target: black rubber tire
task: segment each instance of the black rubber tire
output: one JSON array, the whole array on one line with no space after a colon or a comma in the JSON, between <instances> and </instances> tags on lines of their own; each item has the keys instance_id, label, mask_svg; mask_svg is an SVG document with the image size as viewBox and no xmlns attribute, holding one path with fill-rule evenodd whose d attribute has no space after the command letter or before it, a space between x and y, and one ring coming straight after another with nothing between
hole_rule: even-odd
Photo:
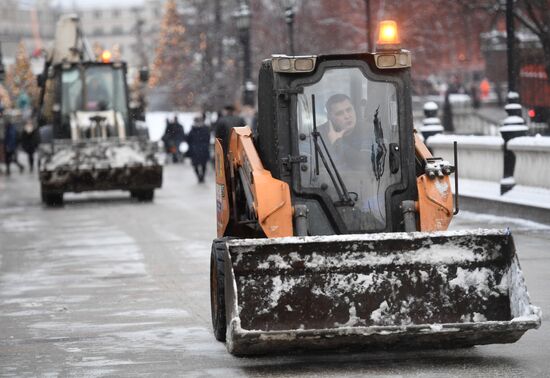
<instances>
[{"instance_id":1,"label":"black rubber tire","mask_svg":"<svg viewBox=\"0 0 550 378\"><path fill-rule=\"evenodd\" d=\"M137 190L133 192L133 196L140 202L149 202L153 201L154 195L154 189L148 189L146 190Z\"/></svg>"},{"instance_id":2,"label":"black rubber tire","mask_svg":"<svg viewBox=\"0 0 550 378\"><path fill-rule=\"evenodd\" d=\"M63 193L55 193L41 192L42 201L45 205L53 207L54 206L62 206L63 204Z\"/></svg>"},{"instance_id":3,"label":"black rubber tire","mask_svg":"<svg viewBox=\"0 0 550 378\"><path fill-rule=\"evenodd\" d=\"M216 239L212 244L210 267L210 285L211 307L211 311L213 330L216 340L223 342L226 340L226 332L227 328L225 302L225 283L224 264L226 248L225 247L225 239Z\"/></svg>"}]
</instances>

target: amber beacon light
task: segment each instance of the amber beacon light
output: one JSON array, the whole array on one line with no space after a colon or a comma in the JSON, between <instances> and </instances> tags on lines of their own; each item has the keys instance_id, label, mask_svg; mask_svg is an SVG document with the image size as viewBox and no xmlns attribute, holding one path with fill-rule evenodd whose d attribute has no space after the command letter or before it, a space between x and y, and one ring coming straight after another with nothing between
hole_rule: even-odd
<instances>
[{"instance_id":1,"label":"amber beacon light","mask_svg":"<svg viewBox=\"0 0 550 378\"><path fill-rule=\"evenodd\" d=\"M394 47L400 44L400 41L398 33L397 26L396 22L392 20L384 20L379 23L379 27L378 42L377 40L378 47L390 46Z\"/></svg>"},{"instance_id":2,"label":"amber beacon light","mask_svg":"<svg viewBox=\"0 0 550 378\"><path fill-rule=\"evenodd\" d=\"M102 52L101 57L101 61L104 63L109 63L111 59L112 56L110 51L106 50Z\"/></svg>"}]
</instances>

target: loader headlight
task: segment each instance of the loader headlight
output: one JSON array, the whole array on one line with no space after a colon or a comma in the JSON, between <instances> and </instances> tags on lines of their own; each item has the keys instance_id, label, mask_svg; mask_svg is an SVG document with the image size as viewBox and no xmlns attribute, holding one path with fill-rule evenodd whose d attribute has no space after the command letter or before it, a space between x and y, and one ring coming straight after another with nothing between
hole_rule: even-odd
<instances>
[{"instance_id":1,"label":"loader headlight","mask_svg":"<svg viewBox=\"0 0 550 378\"><path fill-rule=\"evenodd\" d=\"M314 70L316 61L316 56L313 55L309 56L296 56L276 55L272 55L272 67L275 72L291 73L295 73L310 72Z\"/></svg>"},{"instance_id":2,"label":"loader headlight","mask_svg":"<svg viewBox=\"0 0 550 378\"><path fill-rule=\"evenodd\" d=\"M405 68L411 66L411 55L409 51L405 50L401 50L394 52L378 52L374 53L376 66L381 69L388 69Z\"/></svg>"},{"instance_id":3,"label":"loader headlight","mask_svg":"<svg viewBox=\"0 0 550 378\"><path fill-rule=\"evenodd\" d=\"M278 60L278 68L282 71L288 71L292 68L292 64L290 59L286 58L282 58Z\"/></svg>"}]
</instances>

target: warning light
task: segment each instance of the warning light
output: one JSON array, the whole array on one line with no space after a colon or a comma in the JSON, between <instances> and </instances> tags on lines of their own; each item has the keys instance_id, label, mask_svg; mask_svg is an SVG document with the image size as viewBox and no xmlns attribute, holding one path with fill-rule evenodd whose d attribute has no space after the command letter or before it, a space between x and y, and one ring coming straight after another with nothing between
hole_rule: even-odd
<instances>
[{"instance_id":1,"label":"warning light","mask_svg":"<svg viewBox=\"0 0 550 378\"><path fill-rule=\"evenodd\" d=\"M531 119L535 118L536 115L536 111L533 109L529 109L528 111L528 115Z\"/></svg>"},{"instance_id":2,"label":"warning light","mask_svg":"<svg viewBox=\"0 0 550 378\"><path fill-rule=\"evenodd\" d=\"M107 50L106 50L102 52L101 57L101 61L104 63L109 63L111 59L111 52Z\"/></svg>"},{"instance_id":3,"label":"warning light","mask_svg":"<svg viewBox=\"0 0 550 378\"><path fill-rule=\"evenodd\" d=\"M396 47L396 45L400 44L400 41L398 33L397 26L396 22L392 20L384 20L379 23L379 30L378 39L377 43L380 48L383 48L388 45L393 45L390 47Z\"/></svg>"}]
</instances>

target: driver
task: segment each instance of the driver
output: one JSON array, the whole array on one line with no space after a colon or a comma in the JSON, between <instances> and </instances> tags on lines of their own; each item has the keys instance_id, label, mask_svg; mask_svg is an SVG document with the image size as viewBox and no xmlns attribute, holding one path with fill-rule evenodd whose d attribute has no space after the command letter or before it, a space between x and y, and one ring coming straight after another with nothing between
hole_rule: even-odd
<instances>
[{"instance_id":1,"label":"driver","mask_svg":"<svg viewBox=\"0 0 550 378\"><path fill-rule=\"evenodd\" d=\"M359 135L359 129L357 126L357 113L350 97L345 94L339 93L331 96L327 101L325 105L328 121L319 126L319 131L329 150L329 152L334 161L339 167L357 169L364 163L365 157L359 155L365 143L364 136Z\"/></svg>"},{"instance_id":2,"label":"driver","mask_svg":"<svg viewBox=\"0 0 550 378\"><path fill-rule=\"evenodd\" d=\"M325 106L327 112L328 122L320 127L322 132L327 136L327 142L333 145L339 141L345 136L351 134L355 129L357 121L357 114L350 98L344 94L335 94L328 99Z\"/></svg>"},{"instance_id":3,"label":"driver","mask_svg":"<svg viewBox=\"0 0 550 378\"><path fill-rule=\"evenodd\" d=\"M86 89L87 99L86 110L106 110L108 105L109 99L109 93L103 82L99 78L92 76L89 80Z\"/></svg>"}]
</instances>

